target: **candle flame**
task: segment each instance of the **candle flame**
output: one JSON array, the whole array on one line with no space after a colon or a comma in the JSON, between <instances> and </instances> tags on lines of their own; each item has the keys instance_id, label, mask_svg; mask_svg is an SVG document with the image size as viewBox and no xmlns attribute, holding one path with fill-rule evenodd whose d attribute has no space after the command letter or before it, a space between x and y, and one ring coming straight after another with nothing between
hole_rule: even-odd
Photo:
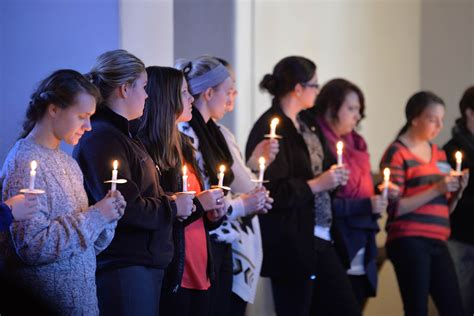
<instances>
[{"instance_id":1,"label":"candle flame","mask_svg":"<svg viewBox=\"0 0 474 316\"><path fill-rule=\"evenodd\" d=\"M457 162L462 161L462 153L459 151L458 150L455 154L455 158Z\"/></svg>"},{"instance_id":2,"label":"candle flame","mask_svg":"<svg viewBox=\"0 0 474 316\"><path fill-rule=\"evenodd\" d=\"M118 166L118 162L119 161L115 160L113 162L113 169L116 170L117 170Z\"/></svg>"},{"instance_id":3,"label":"candle flame","mask_svg":"<svg viewBox=\"0 0 474 316\"><path fill-rule=\"evenodd\" d=\"M338 152L342 152L344 145L342 141L338 141L336 145L337 150Z\"/></svg>"},{"instance_id":4,"label":"candle flame","mask_svg":"<svg viewBox=\"0 0 474 316\"><path fill-rule=\"evenodd\" d=\"M384 176L384 180L387 181L389 180L390 176L390 169L388 168L384 168L383 172Z\"/></svg>"},{"instance_id":5,"label":"candle flame","mask_svg":"<svg viewBox=\"0 0 474 316\"><path fill-rule=\"evenodd\" d=\"M275 126L279 123L279 119L277 118L273 118L271 122L271 126Z\"/></svg>"},{"instance_id":6,"label":"candle flame","mask_svg":"<svg viewBox=\"0 0 474 316\"><path fill-rule=\"evenodd\" d=\"M265 161L266 162L264 157L263 156L258 159L260 160L258 160L260 165L265 165Z\"/></svg>"},{"instance_id":7,"label":"candle flame","mask_svg":"<svg viewBox=\"0 0 474 316\"><path fill-rule=\"evenodd\" d=\"M32 160L30 166L32 171L35 171L37 168L37 164L36 160Z\"/></svg>"},{"instance_id":8,"label":"candle flame","mask_svg":"<svg viewBox=\"0 0 474 316\"><path fill-rule=\"evenodd\" d=\"M226 169L225 165L221 165L219 168L220 172L223 173L224 173L225 169Z\"/></svg>"},{"instance_id":9,"label":"candle flame","mask_svg":"<svg viewBox=\"0 0 474 316\"><path fill-rule=\"evenodd\" d=\"M187 175L187 167L185 164L182 168L182 170L183 176Z\"/></svg>"}]
</instances>

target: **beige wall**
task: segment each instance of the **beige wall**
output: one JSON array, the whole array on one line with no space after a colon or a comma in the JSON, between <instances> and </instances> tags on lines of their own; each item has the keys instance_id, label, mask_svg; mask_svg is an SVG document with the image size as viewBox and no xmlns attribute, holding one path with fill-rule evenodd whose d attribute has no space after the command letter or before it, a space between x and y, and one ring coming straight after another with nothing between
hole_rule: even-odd
<instances>
[{"instance_id":1,"label":"beige wall","mask_svg":"<svg viewBox=\"0 0 474 316\"><path fill-rule=\"evenodd\" d=\"M145 65L172 66L174 61L173 50L173 0L120 0L120 43L121 47L131 52L144 61Z\"/></svg>"},{"instance_id":2,"label":"beige wall","mask_svg":"<svg viewBox=\"0 0 474 316\"><path fill-rule=\"evenodd\" d=\"M402 1L349 0L329 1L267 0L237 1L236 67L239 92L236 121L238 139L243 149L253 122L270 106L270 97L258 91L258 83L265 73L271 72L277 61L283 57L294 54L308 57L317 63L320 82L324 83L335 77L343 77L357 83L366 95L367 117L361 124L361 132L368 142L372 166L375 171L383 152L404 122L403 109L408 98L419 89L431 89L445 99L447 105L446 128L436 141L442 145L447 139L458 110L457 104L461 94L466 87L474 82L474 42L473 37L474 9L473 0L430 1L420 0ZM402 308L393 268L387 261L380 273L379 296L369 302L365 315L402 315ZM268 280L262 280L256 305L250 306L247 315L273 315L272 304ZM383 246L385 237L381 232L379 243Z\"/></svg>"}]
</instances>

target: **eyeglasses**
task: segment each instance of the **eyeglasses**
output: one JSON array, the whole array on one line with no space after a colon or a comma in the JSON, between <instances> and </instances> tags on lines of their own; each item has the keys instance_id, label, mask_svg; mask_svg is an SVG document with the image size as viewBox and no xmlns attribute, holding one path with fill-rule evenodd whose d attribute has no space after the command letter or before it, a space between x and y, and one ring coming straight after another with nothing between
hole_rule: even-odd
<instances>
[{"instance_id":1,"label":"eyeglasses","mask_svg":"<svg viewBox=\"0 0 474 316\"><path fill-rule=\"evenodd\" d=\"M321 86L317 83L302 83L302 86L305 87L309 87L317 89Z\"/></svg>"}]
</instances>

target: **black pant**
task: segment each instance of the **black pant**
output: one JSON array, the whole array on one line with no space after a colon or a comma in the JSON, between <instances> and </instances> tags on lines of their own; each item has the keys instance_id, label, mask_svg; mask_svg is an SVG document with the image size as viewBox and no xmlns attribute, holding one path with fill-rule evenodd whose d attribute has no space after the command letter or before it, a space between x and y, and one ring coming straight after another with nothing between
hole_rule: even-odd
<instances>
[{"instance_id":1,"label":"black pant","mask_svg":"<svg viewBox=\"0 0 474 316\"><path fill-rule=\"evenodd\" d=\"M422 316L428 314L427 303L428 305L428 296L430 293L441 316L448 315L452 316L465 315L462 306L460 292L455 272L453 263L447 248L446 242L434 239L418 237L405 237L394 240L387 244L387 254L394 266L404 306L405 315L409 316L412 315Z\"/></svg>"},{"instance_id":2,"label":"black pant","mask_svg":"<svg viewBox=\"0 0 474 316\"><path fill-rule=\"evenodd\" d=\"M349 275L349 279L355 296L358 302L360 307L360 311L362 312L364 308L368 298L370 295L370 284L368 279L366 275Z\"/></svg>"},{"instance_id":3,"label":"black pant","mask_svg":"<svg viewBox=\"0 0 474 316\"><path fill-rule=\"evenodd\" d=\"M212 251L215 275L215 279L210 288L210 311L209 315L214 316L228 316L229 314L230 304L232 289L233 270L232 261L232 249L230 244L212 241Z\"/></svg>"},{"instance_id":4,"label":"black pant","mask_svg":"<svg viewBox=\"0 0 474 316\"><path fill-rule=\"evenodd\" d=\"M332 243L316 237L315 246L317 257L316 276L315 280L295 280L288 279L272 278L272 288L275 305L275 309L278 316L335 315L343 315L347 316L356 315L361 315L359 306L353 292L349 279Z\"/></svg>"},{"instance_id":5,"label":"black pant","mask_svg":"<svg viewBox=\"0 0 474 316\"><path fill-rule=\"evenodd\" d=\"M166 295L162 295L162 300L160 308L161 314L163 316L208 316L209 310L209 302L210 296L208 290L200 290L188 289L180 287L176 293L167 292L169 293Z\"/></svg>"},{"instance_id":6,"label":"black pant","mask_svg":"<svg viewBox=\"0 0 474 316\"><path fill-rule=\"evenodd\" d=\"M99 303L100 315L139 315L143 316L150 315L156 316L159 315L159 307L161 290L164 273L164 269L158 269L141 266L134 266L130 267L100 271L96 276L97 292Z\"/></svg>"},{"instance_id":7,"label":"black pant","mask_svg":"<svg viewBox=\"0 0 474 316\"><path fill-rule=\"evenodd\" d=\"M241 298L241 297L234 293L232 293L231 296L231 304L229 316L245 316L247 304L248 303Z\"/></svg>"}]
</instances>

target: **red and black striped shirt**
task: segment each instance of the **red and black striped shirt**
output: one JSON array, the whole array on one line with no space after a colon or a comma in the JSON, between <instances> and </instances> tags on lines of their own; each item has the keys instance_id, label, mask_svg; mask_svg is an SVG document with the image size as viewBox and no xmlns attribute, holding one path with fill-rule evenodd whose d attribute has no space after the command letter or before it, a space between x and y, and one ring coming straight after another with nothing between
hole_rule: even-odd
<instances>
[{"instance_id":1,"label":"red and black striped shirt","mask_svg":"<svg viewBox=\"0 0 474 316\"><path fill-rule=\"evenodd\" d=\"M389 167L391 171L391 181L399 186L401 191L401 198L413 196L430 188L440 181L444 175L449 172L450 167L447 163L446 154L434 144L431 145L432 153L430 162L423 161L409 150L404 144L397 140L388 147L383 156L381 162L381 168ZM448 194L437 196L429 202L409 213L402 215L398 215L398 203L394 202L389 205L388 219L386 228L387 230L387 242L399 237L417 236L443 240L447 240L450 234L449 212L448 205Z\"/></svg>"}]
</instances>

